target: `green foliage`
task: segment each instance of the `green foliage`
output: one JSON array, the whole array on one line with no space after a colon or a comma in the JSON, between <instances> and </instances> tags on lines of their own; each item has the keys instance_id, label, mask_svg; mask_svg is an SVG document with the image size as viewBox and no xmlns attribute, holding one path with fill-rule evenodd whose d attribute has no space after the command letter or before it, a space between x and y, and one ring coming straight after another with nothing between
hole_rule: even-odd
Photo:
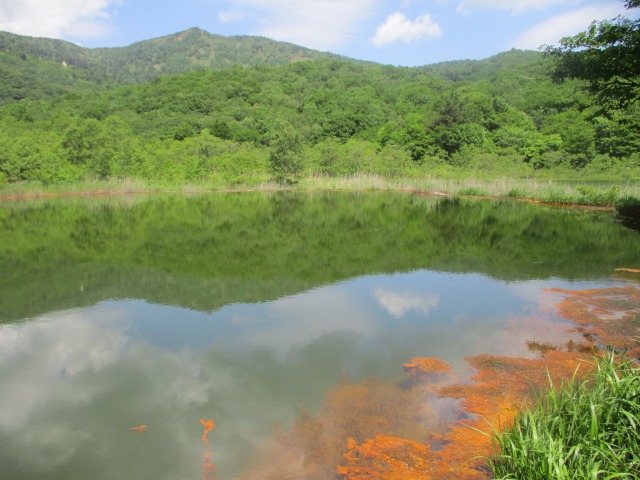
<instances>
[{"instance_id":1,"label":"green foliage","mask_svg":"<svg viewBox=\"0 0 640 480\"><path fill-rule=\"evenodd\" d=\"M457 195L468 196L487 196L488 192L487 191L477 187L469 187L458 190L456 193Z\"/></svg>"},{"instance_id":2,"label":"green foliage","mask_svg":"<svg viewBox=\"0 0 640 480\"><path fill-rule=\"evenodd\" d=\"M506 194L507 197L516 198L522 198L526 197L526 194L525 194L523 189L514 188L509 190Z\"/></svg>"},{"instance_id":3,"label":"green foliage","mask_svg":"<svg viewBox=\"0 0 640 480\"><path fill-rule=\"evenodd\" d=\"M277 182L283 184L295 184L302 169L302 139L298 132L289 124L282 126L275 134L271 144L271 152L269 156L269 164L273 179Z\"/></svg>"},{"instance_id":4,"label":"green foliage","mask_svg":"<svg viewBox=\"0 0 640 480\"><path fill-rule=\"evenodd\" d=\"M75 91L107 87L117 84L127 84L142 83L167 74L175 74L206 69L221 69L235 66L286 65L292 62L322 59L337 59L356 62L333 54L315 51L291 44L275 41L260 37L227 37L211 34L196 27L183 32L137 43L124 47L87 49L65 41L22 36L0 31L0 76L3 80L0 90L0 103L24 99L43 99L62 95Z\"/></svg>"},{"instance_id":5,"label":"green foliage","mask_svg":"<svg viewBox=\"0 0 640 480\"><path fill-rule=\"evenodd\" d=\"M605 191L602 191L590 186L577 186L576 189L583 197L582 203L590 205L613 205L618 197L619 187L616 185Z\"/></svg>"},{"instance_id":6,"label":"green foliage","mask_svg":"<svg viewBox=\"0 0 640 480\"><path fill-rule=\"evenodd\" d=\"M626 108L640 99L640 64L638 63L640 39L640 19L620 17L613 20L593 22L587 30L572 37L566 37L561 40L559 46L546 46L546 54L555 60L553 75L555 81L562 82L568 79L577 79L586 82L584 89L594 96L597 102L606 111ZM640 4L633 0L626 0L625 4L627 9L637 8Z\"/></svg>"},{"instance_id":7,"label":"green foliage","mask_svg":"<svg viewBox=\"0 0 640 480\"><path fill-rule=\"evenodd\" d=\"M552 384L550 391L539 396L533 409L520 412L513 426L495 436L499 454L490 463L496 479L528 479L532 480L618 478L637 479L640 475L640 437L637 433L640 417L640 368L629 361L618 363L613 353L609 351L603 359L596 359L595 372L583 381L575 380L556 389Z\"/></svg>"},{"instance_id":8,"label":"green foliage","mask_svg":"<svg viewBox=\"0 0 640 480\"><path fill-rule=\"evenodd\" d=\"M634 196L624 196L617 199L614 205L619 215L638 221L640 220L640 197Z\"/></svg>"},{"instance_id":9,"label":"green foliage","mask_svg":"<svg viewBox=\"0 0 640 480\"><path fill-rule=\"evenodd\" d=\"M635 107L614 116L593 117L582 94L573 95L573 85L554 85L548 77L542 53L512 51L481 61L452 62L421 68L396 68L319 56L320 60L289 63L292 58L317 58L314 52L261 39L217 37L197 29L119 49L87 50L68 43L0 34L0 64L10 69L17 62L53 62L37 77L44 95L11 101L0 108L0 163L2 182L38 181L46 184L81 179L130 177L164 182L258 183L273 178L283 183L295 182L304 175L347 176L370 173L389 177L414 176L450 171L479 176L494 174L517 176L570 171L618 175L640 171L640 109ZM79 80L56 93L60 80L58 70ZM214 45L221 63L211 64L208 47ZM281 125L294 132L287 147Z\"/></svg>"}]
</instances>

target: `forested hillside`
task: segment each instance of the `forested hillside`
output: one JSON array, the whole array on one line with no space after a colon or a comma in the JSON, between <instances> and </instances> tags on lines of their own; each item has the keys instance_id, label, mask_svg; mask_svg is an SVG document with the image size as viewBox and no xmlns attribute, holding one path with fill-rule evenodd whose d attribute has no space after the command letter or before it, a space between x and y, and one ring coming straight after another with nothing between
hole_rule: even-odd
<instances>
[{"instance_id":1,"label":"forested hillside","mask_svg":"<svg viewBox=\"0 0 640 480\"><path fill-rule=\"evenodd\" d=\"M226 184L259 183L274 179L291 183L302 175L336 176L369 173L391 176L456 171L522 176L555 169L596 173L604 171L637 176L640 163L640 112L637 105L609 118L598 115L576 83L552 84L546 59L537 52L510 51L482 61L451 62L417 68L390 67L347 60L325 59L293 62L316 55L298 47L246 38L224 38L232 47L203 47L199 42L218 38L198 30L139 44L124 49L106 50L94 66L92 50L83 58L82 49L63 42L43 43L36 39L28 53L3 43L1 71L10 71L15 62L26 61L33 72L21 79L34 85L27 98L9 101L0 109L0 183L33 180L50 183L96 178L130 177L178 183L203 182ZM61 61L67 50L76 53L77 66L55 65L61 72L45 74L53 61ZM158 73L195 69L167 76ZM153 80L140 83L148 74Z\"/></svg>"},{"instance_id":2,"label":"forested hillside","mask_svg":"<svg viewBox=\"0 0 640 480\"><path fill-rule=\"evenodd\" d=\"M86 90L100 86L111 86L146 82L165 74L173 74L205 69L218 69L233 66L284 65L298 61L321 59L337 59L353 61L333 54L320 52L284 42L278 42L266 38L249 36L229 37L213 35L196 27L186 31L134 44L124 47L87 49L66 41L22 36L0 31L0 103L24 99L42 99L73 91Z\"/></svg>"}]
</instances>

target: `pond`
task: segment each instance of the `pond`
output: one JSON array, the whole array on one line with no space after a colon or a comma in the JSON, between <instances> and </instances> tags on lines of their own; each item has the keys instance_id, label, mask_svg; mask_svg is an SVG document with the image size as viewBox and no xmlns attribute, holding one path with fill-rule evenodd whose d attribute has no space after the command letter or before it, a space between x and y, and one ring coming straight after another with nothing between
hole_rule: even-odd
<instances>
[{"instance_id":1,"label":"pond","mask_svg":"<svg viewBox=\"0 0 640 480\"><path fill-rule=\"evenodd\" d=\"M579 342L582 335L552 309L549 288L576 290L630 285L615 269L640 267L640 236L619 223L611 212L564 209L506 201L452 199L397 193L279 193L125 196L97 198L64 198L0 203L0 470L7 479L76 479L311 478L311 471L335 476L347 442L362 442L378 432L422 442L446 433L452 421L466 417L459 398L422 397L429 408L419 421L385 417L387 409L402 417L412 404L397 399L412 388L405 371L413 358L434 357L448 362L458 382L468 382L474 370L464 359L481 354L539 359L542 346ZM313 431L308 420L322 410L336 416L340 384L364 389L376 384L378 411L343 421L338 430ZM325 443L315 448L317 459L299 446L269 450L269 445L306 421L305 430ZM343 402L354 405L353 395Z\"/></svg>"}]
</instances>

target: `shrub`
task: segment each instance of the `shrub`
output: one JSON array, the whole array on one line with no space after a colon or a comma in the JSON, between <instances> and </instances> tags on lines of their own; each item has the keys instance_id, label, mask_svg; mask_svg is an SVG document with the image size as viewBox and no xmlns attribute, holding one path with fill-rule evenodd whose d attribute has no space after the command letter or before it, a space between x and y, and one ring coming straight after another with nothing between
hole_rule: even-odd
<instances>
[{"instance_id":1,"label":"shrub","mask_svg":"<svg viewBox=\"0 0 640 480\"><path fill-rule=\"evenodd\" d=\"M489 196L489 194L486 190L476 187L466 187L461 189L456 192L456 195L469 196Z\"/></svg>"}]
</instances>

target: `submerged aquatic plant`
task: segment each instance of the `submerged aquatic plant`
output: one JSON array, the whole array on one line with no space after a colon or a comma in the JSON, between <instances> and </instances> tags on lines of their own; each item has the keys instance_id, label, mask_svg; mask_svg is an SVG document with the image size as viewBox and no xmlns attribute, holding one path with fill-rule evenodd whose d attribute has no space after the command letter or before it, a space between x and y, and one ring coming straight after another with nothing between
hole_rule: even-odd
<instances>
[{"instance_id":1,"label":"submerged aquatic plant","mask_svg":"<svg viewBox=\"0 0 640 480\"><path fill-rule=\"evenodd\" d=\"M218 479L216 467L212 460L212 454L207 437L210 431L216 426L212 418L206 421L200 418L199 423L204 426L204 431L202 437L203 442L208 446L202 460L202 480L216 480Z\"/></svg>"},{"instance_id":2,"label":"submerged aquatic plant","mask_svg":"<svg viewBox=\"0 0 640 480\"><path fill-rule=\"evenodd\" d=\"M520 411L511 427L499 433L494 433L498 454L489 461L496 479L526 479L530 480L565 479L606 479L621 478L636 479L640 477L640 436L638 432L640 420L640 367L629 361L618 362L613 350L608 350L604 356L596 360L595 370L583 380L574 379L557 389L551 383L551 389L537 398L536 406L529 410Z\"/></svg>"},{"instance_id":3,"label":"submerged aquatic plant","mask_svg":"<svg viewBox=\"0 0 640 480\"><path fill-rule=\"evenodd\" d=\"M213 420L211 419L210 419L206 421L203 419L199 419L199 423L205 427L204 432L202 436L202 439L205 444L205 445L209 445L207 438L207 436L212 429L215 428L215 424Z\"/></svg>"}]
</instances>

